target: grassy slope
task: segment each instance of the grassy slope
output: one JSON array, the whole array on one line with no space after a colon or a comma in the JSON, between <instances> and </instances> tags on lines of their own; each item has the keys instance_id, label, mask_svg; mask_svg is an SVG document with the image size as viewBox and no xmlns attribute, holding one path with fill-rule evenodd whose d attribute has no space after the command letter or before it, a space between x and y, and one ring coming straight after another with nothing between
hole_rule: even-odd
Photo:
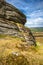
<instances>
[{"instance_id":1,"label":"grassy slope","mask_svg":"<svg viewBox=\"0 0 43 65\"><path fill-rule=\"evenodd\" d=\"M13 53L11 52L16 52L20 53L28 60L29 64L24 64L27 65L43 65L43 45L40 45L40 44L37 39L37 46L36 47L32 46L27 47L29 46L26 47L23 45L27 43L23 40L25 39L21 39L16 37L6 36L2 36L1 34L0 39L0 59L1 57L5 57L10 56L8 55ZM17 65L19 64L15 64L13 65ZM21 46L22 43L23 46ZM12 65L12 64L8 64L11 65ZM10 62L12 63L12 61ZM24 65L23 63L22 65ZM21 58L21 57L20 56L20 58ZM22 58L22 60L23 60L23 59ZM19 59L19 61L20 61L20 60ZM25 60L24 61L25 63ZM13 62L14 62L14 61L13 60ZM4 63L5 63L5 62L4 61ZM17 63L18 63L18 62L17 61Z\"/></svg>"},{"instance_id":2,"label":"grassy slope","mask_svg":"<svg viewBox=\"0 0 43 65\"><path fill-rule=\"evenodd\" d=\"M43 32L43 27L36 27L34 28L30 28L32 32Z\"/></svg>"}]
</instances>

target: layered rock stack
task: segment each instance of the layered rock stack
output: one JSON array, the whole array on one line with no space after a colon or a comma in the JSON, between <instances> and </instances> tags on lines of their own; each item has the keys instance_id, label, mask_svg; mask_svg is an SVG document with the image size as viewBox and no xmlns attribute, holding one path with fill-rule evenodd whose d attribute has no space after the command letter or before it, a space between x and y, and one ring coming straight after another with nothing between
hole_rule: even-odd
<instances>
[{"instance_id":1,"label":"layered rock stack","mask_svg":"<svg viewBox=\"0 0 43 65\"><path fill-rule=\"evenodd\" d=\"M29 29L24 26L26 22L26 16L22 13L15 7L12 5L8 3L3 0L0 0L0 34L3 34L16 36L22 38L24 38L26 42L30 45L36 45L35 40L35 39L32 34L30 30L31 29Z\"/></svg>"}]
</instances>

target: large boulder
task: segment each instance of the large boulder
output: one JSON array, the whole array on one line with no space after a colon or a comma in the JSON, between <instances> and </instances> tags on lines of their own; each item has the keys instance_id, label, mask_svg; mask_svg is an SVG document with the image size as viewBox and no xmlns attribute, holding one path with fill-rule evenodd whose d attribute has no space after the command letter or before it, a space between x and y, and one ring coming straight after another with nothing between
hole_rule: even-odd
<instances>
[{"instance_id":1,"label":"large boulder","mask_svg":"<svg viewBox=\"0 0 43 65\"><path fill-rule=\"evenodd\" d=\"M35 39L32 34L29 28L27 28L23 25L26 23L26 16L22 13L16 8L10 4L6 3L4 0L0 0L0 34L6 34L16 36L22 38L26 39L25 40L25 42L26 42L30 45L36 45L35 40Z\"/></svg>"}]
</instances>

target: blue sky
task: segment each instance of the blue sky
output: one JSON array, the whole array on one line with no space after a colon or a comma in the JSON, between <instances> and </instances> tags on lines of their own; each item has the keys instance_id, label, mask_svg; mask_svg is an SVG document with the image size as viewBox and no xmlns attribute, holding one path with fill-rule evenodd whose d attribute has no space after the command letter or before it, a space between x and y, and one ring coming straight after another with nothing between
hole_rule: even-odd
<instances>
[{"instance_id":1,"label":"blue sky","mask_svg":"<svg viewBox=\"0 0 43 65\"><path fill-rule=\"evenodd\" d=\"M20 10L26 15L27 19L27 23L25 25L29 27L43 27L43 0L5 0L8 2L13 5Z\"/></svg>"}]
</instances>

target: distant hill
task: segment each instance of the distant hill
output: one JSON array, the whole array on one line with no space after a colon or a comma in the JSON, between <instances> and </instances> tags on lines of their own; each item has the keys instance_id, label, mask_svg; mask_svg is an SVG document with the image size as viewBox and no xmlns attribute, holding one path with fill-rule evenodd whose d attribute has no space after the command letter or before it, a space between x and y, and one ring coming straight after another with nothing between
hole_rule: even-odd
<instances>
[{"instance_id":1,"label":"distant hill","mask_svg":"<svg viewBox=\"0 0 43 65\"><path fill-rule=\"evenodd\" d=\"M33 27L35 28L30 28L32 32L43 32L43 27Z\"/></svg>"}]
</instances>

